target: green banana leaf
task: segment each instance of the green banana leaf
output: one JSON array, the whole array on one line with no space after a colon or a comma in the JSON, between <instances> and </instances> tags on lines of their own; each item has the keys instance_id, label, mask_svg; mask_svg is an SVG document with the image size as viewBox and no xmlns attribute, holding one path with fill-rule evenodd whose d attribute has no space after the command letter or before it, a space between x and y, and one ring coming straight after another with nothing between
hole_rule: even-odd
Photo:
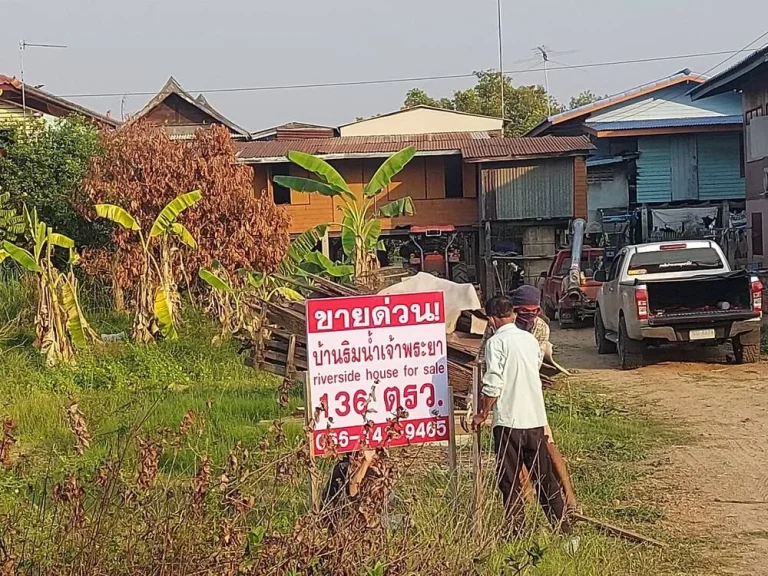
<instances>
[{"instance_id":1,"label":"green banana leaf","mask_svg":"<svg viewBox=\"0 0 768 576\"><path fill-rule=\"evenodd\" d=\"M183 211L192 206L200 200L202 195L198 189L178 196L166 205L155 220L150 231L150 237L156 237L161 236L170 230L172 225Z\"/></svg>"},{"instance_id":2,"label":"green banana leaf","mask_svg":"<svg viewBox=\"0 0 768 576\"><path fill-rule=\"evenodd\" d=\"M175 221L171 226L171 231L180 239L182 243L193 249L197 249L197 244L196 240L186 227L181 224Z\"/></svg>"},{"instance_id":3,"label":"green banana leaf","mask_svg":"<svg viewBox=\"0 0 768 576\"><path fill-rule=\"evenodd\" d=\"M363 232L364 243L366 250L374 250L379 240L382 228L381 221L377 219L373 219L368 221L364 227Z\"/></svg>"},{"instance_id":4,"label":"green banana leaf","mask_svg":"<svg viewBox=\"0 0 768 576\"><path fill-rule=\"evenodd\" d=\"M238 273L248 284L254 288L259 289L263 286L266 280L266 275L262 272L243 269L239 269Z\"/></svg>"},{"instance_id":5,"label":"green banana leaf","mask_svg":"<svg viewBox=\"0 0 768 576\"><path fill-rule=\"evenodd\" d=\"M29 271L38 273L42 272L42 270L31 253L26 250L7 241L3 241L3 248L12 259Z\"/></svg>"},{"instance_id":6,"label":"green banana leaf","mask_svg":"<svg viewBox=\"0 0 768 576\"><path fill-rule=\"evenodd\" d=\"M415 214L415 209L413 201L411 197L404 197L379 207L376 213L378 217L396 218L406 216L411 216Z\"/></svg>"},{"instance_id":7,"label":"green banana leaf","mask_svg":"<svg viewBox=\"0 0 768 576\"><path fill-rule=\"evenodd\" d=\"M319 225L306 231L292 241L278 269L278 273L283 276L290 276L297 265L304 261L308 255L314 251L317 244L326 234L328 227L327 225Z\"/></svg>"},{"instance_id":8,"label":"green banana leaf","mask_svg":"<svg viewBox=\"0 0 768 576\"><path fill-rule=\"evenodd\" d=\"M331 186L322 182L315 180L306 178L286 176L274 176L273 182L288 189L304 193L318 193L325 196L334 197L344 193Z\"/></svg>"},{"instance_id":9,"label":"green banana leaf","mask_svg":"<svg viewBox=\"0 0 768 576\"><path fill-rule=\"evenodd\" d=\"M342 278L353 275L354 271L353 266L349 265L336 264L323 254L319 252L312 252L306 257L306 262L302 263L301 268L308 272L315 274L321 274L325 273L334 278Z\"/></svg>"},{"instance_id":10,"label":"green banana leaf","mask_svg":"<svg viewBox=\"0 0 768 576\"><path fill-rule=\"evenodd\" d=\"M61 248L70 249L74 248L75 243L72 239L62 234L51 232L49 235L49 239L50 243Z\"/></svg>"},{"instance_id":11,"label":"green banana leaf","mask_svg":"<svg viewBox=\"0 0 768 576\"><path fill-rule=\"evenodd\" d=\"M10 256L8 252L6 250L2 249L0 249L0 263L1 265L3 261Z\"/></svg>"},{"instance_id":12,"label":"green banana leaf","mask_svg":"<svg viewBox=\"0 0 768 576\"><path fill-rule=\"evenodd\" d=\"M212 272L202 268L199 271L199 277L213 288L230 294L235 293L231 286Z\"/></svg>"},{"instance_id":13,"label":"green banana leaf","mask_svg":"<svg viewBox=\"0 0 768 576\"><path fill-rule=\"evenodd\" d=\"M277 293L285 299L291 301L304 301L304 296L298 292L288 287L280 286L275 289L276 294Z\"/></svg>"},{"instance_id":14,"label":"green banana leaf","mask_svg":"<svg viewBox=\"0 0 768 576\"><path fill-rule=\"evenodd\" d=\"M351 258L355 250L355 240L356 238L354 230L354 222L351 217L345 216L342 222L341 236L342 246L345 255Z\"/></svg>"},{"instance_id":15,"label":"green banana leaf","mask_svg":"<svg viewBox=\"0 0 768 576\"><path fill-rule=\"evenodd\" d=\"M86 334L86 325L79 306L74 286L69 282L65 280L62 286L62 293L63 299L62 304L67 316L67 328L74 346L80 350L88 348L88 342Z\"/></svg>"},{"instance_id":16,"label":"green banana leaf","mask_svg":"<svg viewBox=\"0 0 768 576\"><path fill-rule=\"evenodd\" d=\"M102 218L105 218L122 226L127 229L135 231L139 231L140 227L138 223L131 214L124 209L118 206L110 204L97 204L95 207L97 215Z\"/></svg>"},{"instance_id":17,"label":"green banana leaf","mask_svg":"<svg viewBox=\"0 0 768 576\"><path fill-rule=\"evenodd\" d=\"M173 315L173 305L171 301L170 296L163 287L159 287L155 295L154 310L162 335L169 340L174 340L178 338Z\"/></svg>"},{"instance_id":18,"label":"green banana leaf","mask_svg":"<svg viewBox=\"0 0 768 576\"><path fill-rule=\"evenodd\" d=\"M339 192L343 192L352 195L352 192L343 177L328 163L324 160L316 157L312 155L296 151L288 151L287 156L288 160L295 164L316 175L325 183Z\"/></svg>"},{"instance_id":19,"label":"green banana leaf","mask_svg":"<svg viewBox=\"0 0 768 576\"><path fill-rule=\"evenodd\" d=\"M373 196L389 185L394 177L412 160L416 153L414 146L409 146L388 158L380 167L369 182L364 189L365 196Z\"/></svg>"}]
</instances>

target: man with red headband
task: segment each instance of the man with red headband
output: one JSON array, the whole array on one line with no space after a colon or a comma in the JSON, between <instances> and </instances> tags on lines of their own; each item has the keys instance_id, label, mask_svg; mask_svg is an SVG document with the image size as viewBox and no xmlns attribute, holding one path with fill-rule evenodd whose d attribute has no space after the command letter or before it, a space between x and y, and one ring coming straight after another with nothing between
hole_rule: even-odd
<instances>
[{"instance_id":1,"label":"man with red headband","mask_svg":"<svg viewBox=\"0 0 768 576\"><path fill-rule=\"evenodd\" d=\"M515 325L520 329L531 333L536 339L539 345L539 369L547 355L552 353L552 346L550 340L550 329L546 321L541 317L540 292L535 286L523 285L512 292L510 296L511 305L516 316ZM566 503L569 508L576 508L576 499L565 461L555 444L551 428L548 424L543 428L547 439L547 447L558 477L566 496Z\"/></svg>"}]
</instances>

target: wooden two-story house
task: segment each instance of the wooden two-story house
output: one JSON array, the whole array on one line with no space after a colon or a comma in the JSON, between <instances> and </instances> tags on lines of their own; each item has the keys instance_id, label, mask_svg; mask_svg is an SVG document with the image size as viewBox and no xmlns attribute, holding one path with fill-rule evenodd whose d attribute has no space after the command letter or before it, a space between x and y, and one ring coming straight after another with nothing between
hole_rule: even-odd
<instances>
[{"instance_id":1,"label":"wooden two-story house","mask_svg":"<svg viewBox=\"0 0 768 576\"><path fill-rule=\"evenodd\" d=\"M272 197L277 204L285 206L291 217L291 234L298 234L318 224L339 222L341 200L282 188L272 181L275 175L308 176L305 171L287 161L286 154L293 150L314 154L331 162L357 195L386 158L405 147L414 145L417 155L394 180L381 197L382 203L409 195L414 201L415 215L383 222L383 233L392 241L407 240L412 227L431 228L451 226L462 235L463 255L482 282L487 277L493 251L494 233L510 223L526 226L550 226L565 229L573 216L586 216L586 171L584 159L592 147L587 138L502 138L502 120L452 111L418 107L360 121L340 127L338 137L329 131L324 138L280 138L268 141L252 141L239 144L238 160L254 168L254 190ZM339 228L337 224L331 228L331 236L338 236Z\"/></svg>"}]
</instances>

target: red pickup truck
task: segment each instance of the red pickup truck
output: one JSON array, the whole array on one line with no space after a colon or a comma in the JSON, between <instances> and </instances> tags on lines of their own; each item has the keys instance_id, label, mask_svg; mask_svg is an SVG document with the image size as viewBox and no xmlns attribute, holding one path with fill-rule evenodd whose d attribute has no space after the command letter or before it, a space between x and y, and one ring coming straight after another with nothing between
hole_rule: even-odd
<instances>
[{"instance_id":1,"label":"red pickup truck","mask_svg":"<svg viewBox=\"0 0 768 576\"><path fill-rule=\"evenodd\" d=\"M570 327L581 321L594 318L597 294L601 284L593 280L594 273L602 267L604 252L603 248L594 248L584 247L581 256L581 283L579 287L579 295L565 298L564 280L568 277L571 264L571 250L561 250L555 257L548 272L542 273L538 285L542 295L542 308L548 318L555 320L556 314L562 327Z\"/></svg>"}]
</instances>

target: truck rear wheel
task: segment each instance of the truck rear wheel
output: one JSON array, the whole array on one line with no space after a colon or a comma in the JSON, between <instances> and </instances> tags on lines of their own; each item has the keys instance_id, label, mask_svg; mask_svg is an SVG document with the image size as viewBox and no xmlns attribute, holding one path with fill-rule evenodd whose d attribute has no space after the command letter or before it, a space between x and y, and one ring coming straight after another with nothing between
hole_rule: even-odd
<instances>
[{"instance_id":1,"label":"truck rear wheel","mask_svg":"<svg viewBox=\"0 0 768 576\"><path fill-rule=\"evenodd\" d=\"M542 310L547 318L551 321L555 320L556 316L556 310L549 305L544 299L542 305Z\"/></svg>"},{"instance_id":2,"label":"truck rear wheel","mask_svg":"<svg viewBox=\"0 0 768 576\"><path fill-rule=\"evenodd\" d=\"M745 364L758 363L760 360L760 344L742 344L740 338L733 338L732 345L736 364Z\"/></svg>"},{"instance_id":3,"label":"truck rear wheel","mask_svg":"<svg viewBox=\"0 0 768 576\"><path fill-rule=\"evenodd\" d=\"M595 339L598 354L603 355L616 353L616 344L606 338L606 332L599 309L596 312L594 323Z\"/></svg>"},{"instance_id":4,"label":"truck rear wheel","mask_svg":"<svg viewBox=\"0 0 768 576\"><path fill-rule=\"evenodd\" d=\"M619 324L618 345L618 350L621 367L624 370L632 370L641 367L643 363L643 355L644 345L640 342L635 341L629 338L627 331L625 319L621 316Z\"/></svg>"}]
</instances>

